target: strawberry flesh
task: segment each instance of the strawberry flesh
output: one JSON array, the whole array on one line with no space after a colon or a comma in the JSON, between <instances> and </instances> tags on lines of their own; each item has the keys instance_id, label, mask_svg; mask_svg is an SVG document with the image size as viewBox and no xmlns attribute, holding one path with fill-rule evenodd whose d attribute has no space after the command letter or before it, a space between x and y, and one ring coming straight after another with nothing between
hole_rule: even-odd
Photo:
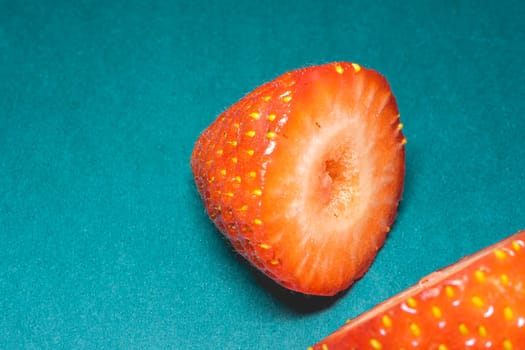
<instances>
[{"instance_id":1,"label":"strawberry flesh","mask_svg":"<svg viewBox=\"0 0 525 350\"><path fill-rule=\"evenodd\" d=\"M200 136L193 151L191 164L198 190L214 223L248 261L284 287L307 294L332 295L347 288L368 269L394 221L403 187L405 164L404 138L395 99L385 78L376 72L351 63L333 63L289 72L254 90L219 116Z\"/></svg>"},{"instance_id":2,"label":"strawberry flesh","mask_svg":"<svg viewBox=\"0 0 525 350\"><path fill-rule=\"evenodd\" d=\"M431 349L436 350L469 349L495 349L512 350L525 349L525 231L521 231L516 234L444 269L438 271L424 278L416 285L351 321L311 348L316 350L359 349L384 350L391 349Z\"/></svg>"}]
</instances>

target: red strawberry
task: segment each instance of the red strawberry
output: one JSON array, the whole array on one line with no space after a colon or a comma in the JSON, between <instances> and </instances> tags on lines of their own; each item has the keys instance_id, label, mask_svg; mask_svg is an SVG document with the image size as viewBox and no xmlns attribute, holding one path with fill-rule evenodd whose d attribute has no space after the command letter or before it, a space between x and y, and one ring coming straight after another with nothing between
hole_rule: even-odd
<instances>
[{"instance_id":1,"label":"red strawberry","mask_svg":"<svg viewBox=\"0 0 525 350\"><path fill-rule=\"evenodd\" d=\"M383 243L396 215L403 186L405 163L404 139L395 99L385 78L376 72L351 63L334 63L291 71L257 88L220 115L198 138L192 154L191 165L196 183L209 215L219 229L242 255L265 274L287 288L307 294L332 295L346 288L366 271Z\"/></svg>"},{"instance_id":2,"label":"red strawberry","mask_svg":"<svg viewBox=\"0 0 525 350\"><path fill-rule=\"evenodd\" d=\"M467 349L486 349L519 350L525 349L525 231L521 231L499 243L487 248L444 269L434 273L421 280L419 284L392 298L353 320L310 349L334 350L339 349L369 349L373 350L408 349L440 350Z\"/></svg>"}]
</instances>

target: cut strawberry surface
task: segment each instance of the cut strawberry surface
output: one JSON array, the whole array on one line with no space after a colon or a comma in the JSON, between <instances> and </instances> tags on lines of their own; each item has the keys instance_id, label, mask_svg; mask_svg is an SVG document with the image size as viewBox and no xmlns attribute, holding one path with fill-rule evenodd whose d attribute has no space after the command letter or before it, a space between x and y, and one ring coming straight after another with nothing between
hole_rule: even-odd
<instances>
[{"instance_id":1,"label":"cut strawberry surface","mask_svg":"<svg viewBox=\"0 0 525 350\"><path fill-rule=\"evenodd\" d=\"M219 116L198 138L190 161L197 187L208 213L220 231L231 241L234 248L255 266L284 287L307 294L332 295L347 288L368 269L395 219L403 188L405 168L405 143L395 99L385 78L375 71L350 63L333 63L291 71L254 90Z\"/></svg>"},{"instance_id":2,"label":"cut strawberry surface","mask_svg":"<svg viewBox=\"0 0 525 350\"><path fill-rule=\"evenodd\" d=\"M502 241L429 276L423 279L416 285L351 321L310 349L332 350L341 349L369 349L373 350L406 349L444 350L461 349L489 349L518 350L525 349L525 231L521 231Z\"/></svg>"}]
</instances>

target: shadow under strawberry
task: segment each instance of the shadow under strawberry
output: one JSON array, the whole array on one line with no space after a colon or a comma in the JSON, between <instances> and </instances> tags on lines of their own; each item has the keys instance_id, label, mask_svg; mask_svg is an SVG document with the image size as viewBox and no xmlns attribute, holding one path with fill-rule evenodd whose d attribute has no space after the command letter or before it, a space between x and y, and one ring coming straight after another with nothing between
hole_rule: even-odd
<instances>
[{"instance_id":1,"label":"shadow under strawberry","mask_svg":"<svg viewBox=\"0 0 525 350\"><path fill-rule=\"evenodd\" d=\"M243 257L237 253L231 244L228 242L227 246L238 262L246 268L252 273L255 280L258 285L268 291L271 296L281 304L298 314L309 314L319 312L330 307L334 304L341 298L348 293L349 289L344 290L333 296L325 296L309 295L287 289L270 278L251 264ZM217 234L221 234L217 230Z\"/></svg>"}]
</instances>

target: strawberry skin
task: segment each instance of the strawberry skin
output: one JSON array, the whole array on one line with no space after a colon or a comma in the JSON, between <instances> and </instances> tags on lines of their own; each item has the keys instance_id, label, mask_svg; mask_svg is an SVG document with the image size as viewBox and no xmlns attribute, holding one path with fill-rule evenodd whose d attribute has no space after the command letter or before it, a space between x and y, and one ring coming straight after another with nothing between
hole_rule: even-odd
<instances>
[{"instance_id":1,"label":"strawberry skin","mask_svg":"<svg viewBox=\"0 0 525 350\"><path fill-rule=\"evenodd\" d=\"M469 257L463 259L455 264L434 273L421 280L418 285L414 286L356 318L314 346L309 350L364 349L379 350L400 349L450 350L457 349L486 349L519 350L525 349L525 231L520 231L514 235Z\"/></svg>"},{"instance_id":2,"label":"strawberry skin","mask_svg":"<svg viewBox=\"0 0 525 350\"><path fill-rule=\"evenodd\" d=\"M368 269L395 219L403 188L405 169L405 139L402 133L396 101L385 78L378 73L354 63L331 63L291 71L255 89L225 111L198 137L191 158L191 166L196 184L210 218L238 252L269 277L286 288L306 294L333 295L347 288Z\"/></svg>"}]
</instances>

